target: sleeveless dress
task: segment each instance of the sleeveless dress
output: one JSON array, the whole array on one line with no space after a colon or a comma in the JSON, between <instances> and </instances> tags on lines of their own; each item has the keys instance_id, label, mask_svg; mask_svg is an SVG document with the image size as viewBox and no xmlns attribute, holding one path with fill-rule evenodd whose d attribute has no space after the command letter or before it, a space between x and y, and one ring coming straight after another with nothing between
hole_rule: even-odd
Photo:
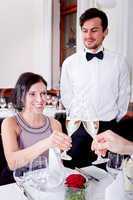
<instances>
[{"instance_id":1,"label":"sleeveless dress","mask_svg":"<svg viewBox=\"0 0 133 200\"><path fill-rule=\"evenodd\" d=\"M34 128L29 125L22 117L18 112L15 116L17 123L20 129L20 133L18 139L18 141L20 149L24 149L38 142L39 141L49 137L50 136L52 132L52 128L50 123L50 119L49 118L45 116L45 121L43 126L38 128ZM48 159L48 150L44 152L42 156L46 156Z\"/></svg>"}]
</instances>

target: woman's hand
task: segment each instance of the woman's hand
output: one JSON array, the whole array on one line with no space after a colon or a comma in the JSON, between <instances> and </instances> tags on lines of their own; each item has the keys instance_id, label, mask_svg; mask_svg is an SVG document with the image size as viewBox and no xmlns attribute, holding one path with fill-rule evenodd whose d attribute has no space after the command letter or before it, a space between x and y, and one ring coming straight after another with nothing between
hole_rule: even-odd
<instances>
[{"instance_id":1,"label":"woman's hand","mask_svg":"<svg viewBox=\"0 0 133 200\"><path fill-rule=\"evenodd\" d=\"M49 142L49 144L50 148L54 148L55 147L60 148L58 149L65 151L63 150L68 150L70 149L72 145L71 144L72 142L71 137L70 137L63 133L62 132L54 131L50 137L48 138Z\"/></svg>"}]
</instances>

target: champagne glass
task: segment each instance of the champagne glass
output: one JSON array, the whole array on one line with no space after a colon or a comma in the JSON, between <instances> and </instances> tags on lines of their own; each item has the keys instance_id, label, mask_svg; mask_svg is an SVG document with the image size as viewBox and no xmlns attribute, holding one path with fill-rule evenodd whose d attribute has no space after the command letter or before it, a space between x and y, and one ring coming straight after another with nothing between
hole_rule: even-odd
<instances>
[{"instance_id":1,"label":"champagne glass","mask_svg":"<svg viewBox=\"0 0 133 200\"><path fill-rule=\"evenodd\" d=\"M92 98L86 99L85 95L81 97L83 98L82 99L81 103L82 109L84 112L83 111L82 116L83 120L82 120L84 128L86 129L87 133L91 135L91 136L95 141L95 136L97 135L99 128L99 120L98 113L94 104L91 99ZM91 163L94 165L101 164L106 162L109 160L106 158L104 158L100 155L98 155L97 160Z\"/></svg>"},{"instance_id":2,"label":"champagne glass","mask_svg":"<svg viewBox=\"0 0 133 200\"><path fill-rule=\"evenodd\" d=\"M52 163L49 162L51 161L46 158L48 157L43 156L39 156L38 158L33 160L30 165L30 181L26 184L40 191L44 191L52 189L57 187L62 183L64 176L62 176L62 170L61 166L58 166L60 169L53 168L53 167L49 165L52 164ZM53 162L53 166L55 163L54 159L50 162L54 161ZM56 161L58 161L57 159ZM54 149L53 150L54 152ZM58 163L59 165L59 162Z\"/></svg>"},{"instance_id":3,"label":"champagne glass","mask_svg":"<svg viewBox=\"0 0 133 200\"><path fill-rule=\"evenodd\" d=\"M122 162L124 159L124 155L122 155L115 153L109 151L108 154L108 161L106 167L107 170L111 176L115 179L120 170L122 170Z\"/></svg>"},{"instance_id":4,"label":"champagne glass","mask_svg":"<svg viewBox=\"0 0 133 200\"><path fill-rule=\"evenodd\" d=\"M47 101L47 105L51 105L52 101L52 96L47 94L46 101Z\"/></svg>"},{"instance_id":5,"label":"champagne glass","mask_svg":"<svg viewBox=\"0 0 133 200\"><path fill-rule=\"evenodd\" d=\"M14 180L15 180L17 184L20 188L20 189L24 190L24 183L28 180L28 176L27 175L29 171L29 165L28 165L21 167L14 170L13 173Z\"/></svg>"},{"instance_id":6,"label":"champagne glass","mask_svg":"<svg viewBox=\"0 0 133 200\"><path fill-rule=\"evenodd\" d=\"M43 156L39 156L39 157L35 159L30 163L29 172L30 180L29 185L39 190L44 191L46 189L46 185L48 180L48 164L47 157Z\"/></svg>"},{"instance_id":7,"label":"champagne glass","mask_svg":"<svg viewBox=\"0 0 133 200\"><path fill-rule=\"evenodd\" d=\"M78 120L78 111L79 111L77 106L79 105L74 101L72 101L72 102L68 110L67 110L66 125L67 132L70 137L71 137L74 132L79 128L81 122L82 121ZM61 154L61 158L65 160L70 160L73 158L67 154L67 150L63 151Z\"/></svg>"},{"instance_id":8,"label":"champagne glass","mask_svg":"<svg viewBox=\"0 0 133 200\"><path fill-rule=\"evenodd\" d=\"M8 109L13 110L13 106L12 102L8 102L8 106L7 104Z\"/></svg>"},{"instance_id":9,"label":"champagne glass","mask_svg":"<svg viewBox=\"0 0 133 200\"><path fill-rule=\"evenodd\" d=\"M52 101L52 105L55 107L57 107L58 101L58 97L56 96L52 96L51 101Z\"/></svg>"},{"instance_id":10,"label":"champagne glass","mask_svg":"<svg viewBox=\"0 0 133 200\"><path fill-rule=\"evenodd\" d=\"M92 137L94 140L97 133L98 133L99 127L99 121L97 120L95 121L83 121L84 128L86 129L87 133L89 133ZM107 162L109 159L108 158L104 158L99 155L98 154L97 160L91 163L94 165L95 165Z\"/></svg>"},{"instance_id":11,"label":"champagne glass","mask_svg":"<svg viewBox=\"0 0 133 200\"><path fill-rule=\"evenodd\" d=\"M78 129L80 125L80 121L75 119L71 119L67 118L66 123L66 127L68 135L71 137L74 132ZM70 160L73 158L67 154L67 150L63 151L61 154L61 158L65 160Z\"/></svg>"},{"instance_id":12,"label":"champagne glass","mask_svg":"<svg viewBox=\"0 0 133 200\"><path fill-rule=\"evenodd\" d=\"M0 97L0 106L1 108L5 108L6 106L6 101L4 97Z\"/></svg>"}]
</instances>

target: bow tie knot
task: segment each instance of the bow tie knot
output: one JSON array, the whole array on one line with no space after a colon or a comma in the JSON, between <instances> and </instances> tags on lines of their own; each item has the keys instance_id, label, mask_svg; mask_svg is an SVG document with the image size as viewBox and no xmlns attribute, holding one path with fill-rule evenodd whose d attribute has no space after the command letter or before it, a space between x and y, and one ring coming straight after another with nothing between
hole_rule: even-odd
<instances>
[{"instance_id":1,"label":"bow tie knot","mask_svg":"<svg viewBox=\"0 0 133 200\"><path fill-rule=\"evenodd\" d=\"M102 60L103 58L103 51L101 51L99 52L94 54L92 53L87 52L86 54L86 58L88 62L89 61L94 57L98 57L97 58Z\"/></svg>"}]
</instances>

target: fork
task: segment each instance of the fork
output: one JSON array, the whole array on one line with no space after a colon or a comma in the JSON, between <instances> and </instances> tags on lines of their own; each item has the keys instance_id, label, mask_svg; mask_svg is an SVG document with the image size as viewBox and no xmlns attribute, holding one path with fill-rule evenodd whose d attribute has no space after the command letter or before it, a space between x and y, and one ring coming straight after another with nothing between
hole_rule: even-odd
<instances>
[{"instance_id":1,"label":"fork","mask_svg":"<svg viewBox=\"0 0 133 200\"><path fill-rule=\"evenodd\" d=\"M76 167L75 170L76 170L86 177L87 177L88 180L94 180L98 182L100 181L100 180L91 175L88 174L83 171L83 170Z\"/></svg>"}]
</instances>

